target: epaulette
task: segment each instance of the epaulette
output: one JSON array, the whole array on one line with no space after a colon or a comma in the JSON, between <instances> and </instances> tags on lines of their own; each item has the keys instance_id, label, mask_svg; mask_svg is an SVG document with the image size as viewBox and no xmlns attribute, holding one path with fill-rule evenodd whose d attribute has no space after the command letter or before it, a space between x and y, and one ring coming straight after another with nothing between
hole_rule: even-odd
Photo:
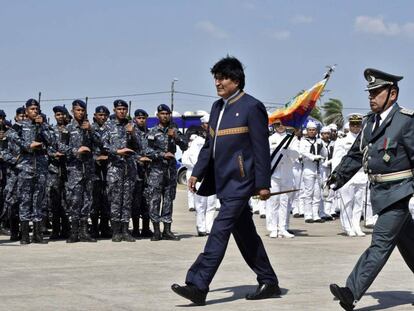
<instances>
[{"instance_id":1,"label":"epaulette","mask_svg":"<svg viewBox=\"0 0 414 311\"><path fill-rule=\"evenodd\" d=\"M409 109L405 108L401 108L400 111L400 113L407 115L412 116L414 115L414 110Z\"/></svg>"}]
</instances>

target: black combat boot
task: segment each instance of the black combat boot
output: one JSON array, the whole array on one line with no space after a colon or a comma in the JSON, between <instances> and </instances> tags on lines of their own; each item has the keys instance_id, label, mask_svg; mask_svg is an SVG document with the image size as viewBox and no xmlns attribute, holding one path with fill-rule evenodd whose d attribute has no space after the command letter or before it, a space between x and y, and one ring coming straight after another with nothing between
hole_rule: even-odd
<instances>
[{"instance_id":1,"label":"black combat boot","mask_svg":"<svg viewBox=\"0 0 414 311\"><path fill-rule=\"evenodd\" d=\"M121 223L121 222L116 221L112 221L112 232L113 230L112 238L112 242L121 242L122 240L121 227L120 229Z\"/></svg>"},{"instance_id":2,"label":"black combat boot","mask_svg":"<svg viewBox=\"0 0 414 311\"><path fill-rule=\"evenodd\" d=\"M153 235L153 233L150 228L150 222L149 217L143 217L142 220L142 224L141 237L146 238L151 238Z\"/></svg>"},{"instance_id":3,"label":"black combat boot","mask_svg":"<svg viewBox=\"0 0 414 311\"><path fill-rule=\"evenodd\" d=\"M69 238L71 233L70 230L71 230L70 226L69 217L63 212L61 216L61 220L62 226L60 236L61 239L67 239Z\"/></svg>"},{"instance_id":4,"label":"black combat boot","mask_svg":"<svg viewBox=\"0 0 414 311\"><path fill-rule=\"evenodd\" d=\"M21 221L21 237L20 244L24 245L26 244L30 244L29 229L29 221Z\"/></svg>"},{"instance_id":5,"label":"black combat boot","mask_svg":"<svg viewBox=\"0 0 414 311\"><path fill-rule=\"evenodd\" d=\"M122 235L122 240L128 242L135 242L136 240L130 233L128 229L129 225L130 224L126 222L122 222L124 223L121 223Z\"/></svg>"},{"instance_id":6,"label":"black combat boot","mask_svg":"<svg viewBox=\"0 0 414 311\"><path fill-rule=\"evenodd\" d=\"M163 239L168 240L172 240L176 241L180 240L180 238L174 235L171 231L171 223L164 223L164 230L162 236Z\"/></svg>"},{"instance_id":7,"label":"black combat boot","mask_svg":"<svg viewBox=\"0 0 414 311\"><path fill-rule=\"evenodd\" d=\"M99 218L96 216L91 217L91 219L92 224L90 232L90 236L95 239L99 238L99 230L98 226Z\"/></svg>"},{"instance_id":8,"label":"black combat boot","mask_svg":"<svg viewBox=\"0 0 414 311\"><path fill-rule=\"evenodd\" d=\"M43 235L50 235L48 229L52 227L49 220L49 217L45 216L40 223L40 231L42 234Z\"/></svg>"},{"instance_id":9,"label":"black combat boot","mask_svg":"<svg viewBox=\"0 0 414 311\"><path fill-rule=\"evenodd\" d=\"M19 219L20 218L11 216L10 221L10 230L11 234L10 237L10 241L19 241L21 237L19 233Z\"/></svg>"},{"instance_id":10,"label":"black combat boot","mask_svg":"<svg viewBox=\"0 0 414 311\"><path fill-rule=\"evenodd\" d=\"M49 238L49 240L56 240L60 239L60 229L61 225L60 222L60 218L57 212L54 212L52 218L52 232Z\"/></svg>"},{"instance_id":11,"label":"black combat boot","mask_svg":"<svg viewBox=\"0 0 414 311\"><path fill-rule=\"evenodd\" d=\"M65 241L68 243L72 243L79 242L79 220L72 220L71 222L71 226L70 235L68 239Z\"/></svg>"},{"instance_id":12,"label":"black combat boot","mask_svg":"<svg viewBox=\"0 0 414 311\"><path fill-rule=\"evenodd\" d=\"M104 238L108 239L112 237L112 231L109 225L109 219L106 217L102 216L100 222L99 229L100 227L101 238Z\"/></svg>"},{"instance_id":13,"label":"black combat boot","mask_svg":"<svg viewBox=\"0 0 414 311\"><path fill-rule=\"evenodd\" d=\"M142 236L141 235L139 229L139 217L132 217L133 228L132 235L134 238L138 238Z\"/></svg>"},{"instance_id":14,"label":"black combat boot","mask_svg":"<svg viewBox=\"0 0 414 311\"><path fill-rule=\"evenodd\" d=\"M79 239L82 242L97 242L97 240L91 237L88 232L88 221L86 220L81 220L80 222Z\"/></svg>"},{"instance_id":15,"label":"black combat boot","mask_svg":"<svg viewBox=\"0 0 414 311\"><path fill-rule=\"evenodd\" d=\"M158 241L162 239L162 237L160 229L160 223L153 222L153 226L154 230L153 236L151 237L151 241Z\"/></svg>"},{"instance_id":16,"label":"black combat boot","mask_svg":"<svg viewBox=\"0 0 414 311\"><path fill-rule=\"evenodd\" d=\"M33 225L34 229L33 230L33 234L32 241L33 243L42 244L46 244L49 242L43 239L42 226L42 221L39 222L34 222Z\"/></svg>"}]
</instances>

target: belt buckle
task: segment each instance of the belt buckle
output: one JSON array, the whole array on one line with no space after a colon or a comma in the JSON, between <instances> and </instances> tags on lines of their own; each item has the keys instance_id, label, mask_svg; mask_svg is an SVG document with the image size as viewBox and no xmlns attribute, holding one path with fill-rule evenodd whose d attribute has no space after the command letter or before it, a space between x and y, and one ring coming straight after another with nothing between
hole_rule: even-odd
<instances>
[{"instance_id":1,"label":"belt buckle","mask_svg":"<svg viewBox=\"0 0 414 311\"><path fill-rule=\"evenodd\" d=\"M368 175L369 179L370 182L373 183L378 182L378 180L379 174L370 174L372 175Z\"/></svg>"}]
</instances>

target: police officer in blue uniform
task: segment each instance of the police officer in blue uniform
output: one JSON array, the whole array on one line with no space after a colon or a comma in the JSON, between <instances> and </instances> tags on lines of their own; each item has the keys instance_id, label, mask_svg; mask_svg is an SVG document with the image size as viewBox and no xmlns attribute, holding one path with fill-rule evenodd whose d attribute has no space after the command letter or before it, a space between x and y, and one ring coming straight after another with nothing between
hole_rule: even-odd
<instances>
[{"instance_id":1,"label":"police officer in blue uniform","mask_svg":"<svg viewBox=\"0 0 414 311\"><path fill-rule=\"evenodd\" d=\"M107 192L107 183L106 181L108 169L108 154L103 145L103 137L107 129L106 124L110 114L109 109L105 106L98 106L95 108L94 121L92 126L97 138L97 146L95 150L94 161L95 159L95 173L96 177L93 183L93 190L91 212L91 236L94 238L112 238L112 232L109 226L110 214L110 209Z\"/></svg>"},{"instance_id":2,"label":"police officer in blue uniform","mask_svg":"<svg viewBox=\"0 0 414 311\"><path fill-rule=\"evenodd\" d=\"M243 92L245 78L242 64L236 58L226 57L215 64L211 71L214 77L218 95L222 98L213 104L210 115L209 132L188 183L190 190L195 191L196 182L201 181L201 185L197 193L204 196L215 194L220 199L221 207L214 223L203 252L198 257L187 273L186 286L172 284L172 290L176 293L198 305L204 305L209 286L224 256L231 233L232 234L247 264L257 275L258 286L256 292L247 295L246 299L254 300L268 298L280 295L280 290L277 277L272 268L261 239L256 231L249 204L249 198L253 195L257 194L264 200L268 199L270 194L270 160L268 136L268 120L266 110L263 104L253 97Z\"/></svg>"},{"instance_id":3,"label":"police officer in blue uniform","mask_svg":"<svg viewBox=\"0 0 414 311\"><path fill-rule=\"evenodd\" d=\"M372 112L367 115L363 125L363 129L348 153L331 175L327 183L335 190L341 187L363 166L371 184L370 188L373 212L379 216L373 231L371 245L362 255L348 278L345 287L340 287L334 283L329 286L333 295L338 298L341 306L346 310L353 310L356 303L365 293L385 264L396 245L407 265L414 273L414 223L408 208L408 203L413 194L414 136L414 111L402 108L397 103L399 92L398 82L404 77L392 75L375 69L365 69L364 75L368 83L367 89Z\"/></svg>"}]
</instances>

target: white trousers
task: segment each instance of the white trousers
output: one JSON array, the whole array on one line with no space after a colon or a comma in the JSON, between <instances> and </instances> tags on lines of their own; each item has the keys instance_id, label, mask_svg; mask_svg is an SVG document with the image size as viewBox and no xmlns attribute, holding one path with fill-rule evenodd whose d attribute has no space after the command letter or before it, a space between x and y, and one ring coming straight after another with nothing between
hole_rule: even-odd
<instances>
[{"instance_id":1,"label":"white trousers","mask_svg":"<svg viewBox=\"0 0 414 311\"><path fill-rule=\"evenodd\" d=\"M196 200L195 208L196 214L196 227L198 232L204 232L209 233L211 230L213 224L216 206L217 197L214 195L207 197L200 196L196 194L195 196Z\"/></svg>"},{"instance_id":2,"label":"white trousers","mask_svg":"<svg viewBox=\"0 0 414 311\"><path fill-rule=\"evenodd\" d=\"M351 231L356 232L361 231L360 224L361 217L362 213L365 193L365 184L345 184L339 191L339 200L341 208L340 215L341 224L344 231L349 232Z\"/></svg>"},{"instance_id":3,"label":"white trousers","mask_svg":"<svg viewBox=\"0 0 414 311\"><path fill-rule=\"evenodd\" d=\"M291 197L291 193L285 193L287 194L276 195L269 198L266 202L266 226L267 230L272 231L285 231L288 229L289 215L288 204ZM282 185L282 180L278 178L271 178L271 192L277 192L281 191L290 190L292 186L286 185Z\"/></svg>"},{"instance_id":4,"label":"white trousers","mask_svg":"<svg viewBox=\"0 0 414 311\"><path fill-rule=\"evenodd\" d=\"M311 219L316 220L320 219L319 211L320 207L321 197L320 178L319 174L315 171L305 168L303 172L302 184L304 188L304 214L305 220Z\"/></svg>"},{"instance_id":5,"label":"white trousers","mask_svg":"<svg viewBox=\"0 0 414 311\"><path fill-rule=\"evenodd\" d=\"M300 165L294 165L293 170L294 181L294 185L295 189L300 189L299 191L295 192L292 193L291 198L292 213L295 214L299 214L303 215L304 213L304 192L302 180L302 166Z\"/></svg>"}]
</instances>

